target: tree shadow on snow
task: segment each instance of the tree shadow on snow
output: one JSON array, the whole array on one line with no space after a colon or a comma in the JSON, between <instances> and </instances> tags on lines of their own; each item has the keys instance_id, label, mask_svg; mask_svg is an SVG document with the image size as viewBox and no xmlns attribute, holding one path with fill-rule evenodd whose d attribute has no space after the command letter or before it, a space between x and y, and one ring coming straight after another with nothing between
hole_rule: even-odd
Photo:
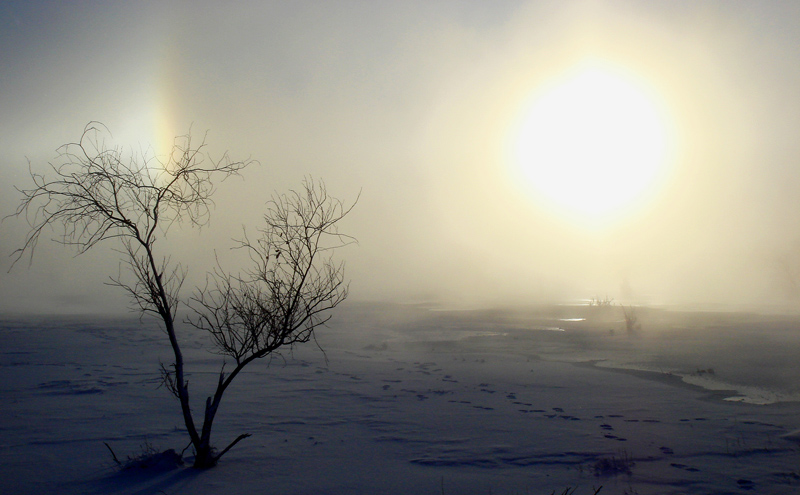
<instances>
[{"instance_id":1,"label":"tree shadow on snow","mask_svg":"<svg viewBox=\"0 0 800 495\"><path fill-rule=\"evenodd\" d=\"M164 459L156 459L151 462L144 462L140 459L135 462L130 462L123 468L115 467L113 472L101 477L80 483L85 494L116 494L139 495L165 493L174 493L190 486L197 477L202 475L202 471Z\"/></svg>"}]
</instances>

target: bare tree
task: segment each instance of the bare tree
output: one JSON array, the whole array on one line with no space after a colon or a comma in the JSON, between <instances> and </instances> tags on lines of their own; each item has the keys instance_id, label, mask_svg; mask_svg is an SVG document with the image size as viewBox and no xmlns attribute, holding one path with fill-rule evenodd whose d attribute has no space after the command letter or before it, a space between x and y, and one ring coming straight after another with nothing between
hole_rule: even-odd
<instances>
[{"instance_id":1,"label":"bare tree","mask_svg":"<svg viewBox=\"0 0 800 495\"><path fill-rule=\"evenodd\" d=\"M219 404L226 389L241 370L254 360L266 357L281 347L307 342L312 338L314 329L330 319L328 312L347 297L348 289L343 276L343 264L335 264L330 255L332 250L354 242L353 238L340 233L336 225L353 209L328 195L324 183L309 179L303 182L303 189L275 197L270 201L264 219L265 227L259 229L257 238L252 241L245 234L236 247L247 250L253 266L242 274L234 276L218 267L209 277L207 286L196 291L190 303L195 315L188 320L194 327L210 332L220 353L233 359L236 365L228 375L221 369L215 395L207 399L204 423L198 452L210 449L211 426ZM241 434L234 443L247 436Z\"/></svg>"},{"instance_id":2,"label":"bare tree","mask_svg":"<svg viewBox=\"0 0 800 495\"><path fill-rule=\"evenodd\" d=\"M56 164L44 175L29 171L35 187L19 190L23 197L15 215L27 217L30 229L23 246L14 252L15 264L27 253L32 258L41 235L51 227L60 231L57 241L74 247L83 254L104 240L116 240L121 243L122 269L110 283L126 291L140 313L154 315L162 322L175 358L170 367L162 366L164 382L179 400L188 435L195 450L194 467L211 468L232 446L249 435L240 435L218 454L210 444L211 426L223 393L243 367L285 345L310 340L315 327L327 321L324 312L336 306L347 296L342 267L323 254L352 240L338 233L336 224L351 210L328 196L323 184L305 181L305 195L294 193L271 201L259 239L252 243L245 237L237 246L248 250L257 268L236 277L226 274L218 267L209 277L209 285L197 291L190 304L196 316L189 321L197 328L211 332L220 353L233 358L237 365L227 377L222 369L214 396L207 399L203 422L199 430L192 415L182 353L175 324L186 272L182 265L156 253L157 242L176 222L201 227L208 223L215 182L237 174L255 161L232 161L226 153L216 161L207 154L205 140L194 146L190 134L176 138L170 155L162 159L147 153L125 155L120 147L111 148L105 145L106 129L99 123L89 123L78 142L61 146Z\"/></svg>"}]
</instances>

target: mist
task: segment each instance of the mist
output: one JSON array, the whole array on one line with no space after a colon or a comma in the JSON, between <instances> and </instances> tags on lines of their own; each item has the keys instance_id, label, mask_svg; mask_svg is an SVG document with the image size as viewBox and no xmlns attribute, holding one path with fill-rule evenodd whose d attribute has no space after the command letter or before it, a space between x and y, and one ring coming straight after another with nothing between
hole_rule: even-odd
<instances>
[{"instance_id":1,"label":"mist","mask_svg":"<svg viewBox=\"0 0 800 495\"><path fill-rule=\"evenodd\" d=\"M201 282L217 256L235 272L240 261L228 248L244 228L255 229L270 195L298 187L306 176L324 179L332 196L357 205L340 229L360 241L337 254L346 264L352 299L484 306L584 300L599 295L642 305L778 305L793 309L798 302L795 274L800 270L800 169L797 165L800 124L800 7L790 3L712 2L475 2L339 2L137 3L83 4L67 7L34 2L6 3L0 32L3 91L0 95L0 212L13 214L19 197L14 187L28 187L28 159L34 170L43 171L61 144L77 140L87 121L102 121L111 131L116 144L162 152L176 135L205 133L212 157L228 150L234 159L251 157L261 163L219 185L210 225L200 231L174 230L165 248L190 270L187 287ZM589 55L623 63L649 83L670 117L674 131L670 159L665 177L632 212L589 225L561 214L518 182L508 151L510 134L529 95L544 81ZM25 258L8 273L12 259L4 256L0 310L7 312L115 312L126 306L124 297L103 284L119 269L114 246L104 244L79 257L67 247L41 242L31 266ZM0 252L10 254L24 242L26 221L12 217L0 224Z\"/></svg>"}]
</instances>

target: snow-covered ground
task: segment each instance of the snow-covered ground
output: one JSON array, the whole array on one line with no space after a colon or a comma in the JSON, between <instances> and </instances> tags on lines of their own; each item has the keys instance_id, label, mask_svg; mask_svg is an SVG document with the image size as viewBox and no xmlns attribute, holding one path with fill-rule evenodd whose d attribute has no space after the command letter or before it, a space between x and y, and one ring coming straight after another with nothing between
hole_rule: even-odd
<instances>
[{"instance_id":1,"label":"snow-covered ground","mask_svg":"<svg viewBox=\"0 0 800 495\"><path fill-rule=\"evenodd\" d=\"M799 318L738 313L699 313L639 309L640 331L627 333L620 309L558 306L520 311L440 311L420 306L350 304L338 309L329 327L318 330L320 348L311 343L250 368L229 388L215 423L216 444L223 447L240 433L252 433L225 456L218 467L201 473L190 468L117 470L104 441L123 459L149 449L183 449L187 443L177 402L159 384L159 362L171 363L166 339L153 322L134 319L7 317L0 319L0 475L2 493L117 494L547 494L578 486L575 495L590 494L602 484L602 494L796 493L800 488L800 450L786 435L799 428L800 328ZM204 335L182 329L194 408L199 411L219 369L220 357L203 349Z\"/></svg>"}]
</instances>

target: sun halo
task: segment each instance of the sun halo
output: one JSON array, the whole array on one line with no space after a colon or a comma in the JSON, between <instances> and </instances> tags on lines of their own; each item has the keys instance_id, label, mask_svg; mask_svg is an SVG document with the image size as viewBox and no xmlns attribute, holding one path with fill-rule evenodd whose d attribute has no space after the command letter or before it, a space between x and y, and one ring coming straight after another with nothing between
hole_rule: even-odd
<instances>
[{"instance_id":1,"label":"sun halo","mask_svg":"<svg viewBox=\"0 0 800 495\"><path fill-rule=\"evenodd\" d=\"M537 93L524 108L513 141L513 160L516 173L532 196L546 206L574 219L596 224L622 216L644 202L662 181L670 154L670 131L664 113L650 91L621 71L595 64L586 64L579 67Z\"/></svg>"}]
</instances>

